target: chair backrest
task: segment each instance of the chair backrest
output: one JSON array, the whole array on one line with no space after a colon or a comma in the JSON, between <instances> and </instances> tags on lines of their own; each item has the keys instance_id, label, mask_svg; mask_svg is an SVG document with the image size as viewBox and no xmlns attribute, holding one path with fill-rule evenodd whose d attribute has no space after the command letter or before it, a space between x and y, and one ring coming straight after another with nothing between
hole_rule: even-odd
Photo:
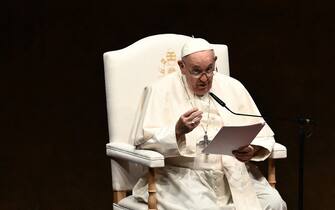
<instances>
[{"instance_id":1,"label":"chair backrest","mask_svg":"<svg viewBox=\"0 0 335 210\"><path fill-rule=\"evenodd\" d=\"M146 37L123 49L104 53L104 63L106 90L108 119L109 133L109 142L119 142L133 144L129 139L131 129L140 98L145 86L151 83L161 77L172 72L180 70L177 62L180 58L180 52L184 43L192 37L174 34L163 34ZM127 162L120 160L111 160L113 189L117 191L122 190L131 190L140 175L144 173L145 169L137 164ZM219 45L214 45L214 49L218 59L216 63L219 71L225 74L229 75L228 49L226 45Z\"/></svg>"},{"instance_id":2,"label":"chair backrest","mask_svg":"<svg viewBox=\"0 0 335 210\"><path fill-rule=\"evenodd\" d=\"M131 143L129 139L131 128L142 91L146 86L158 78L175 71L180 71L177 62L180 58L180 52L184 43L192 37L174 34L161 34L144 38L123 49L107 52L103 54L104 63L107 103L109 134L109 142L116 142ZM219 71L225 74L229 75L228 49L227 45L215 44L214 49L218 59L216 63Z\"/></svg>"}]
</instances>

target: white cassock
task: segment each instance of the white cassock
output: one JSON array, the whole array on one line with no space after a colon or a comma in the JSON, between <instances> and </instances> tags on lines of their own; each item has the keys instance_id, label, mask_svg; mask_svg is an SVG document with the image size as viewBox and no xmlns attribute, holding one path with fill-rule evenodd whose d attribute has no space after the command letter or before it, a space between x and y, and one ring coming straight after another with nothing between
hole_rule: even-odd
<instances>
[{"instance_id":1,"label":"white cassock","mask_svg":"<svg viewBox=\"0 0 335 210\"><path fill-rule=\"evenodd\" d=\"M165 158L166 167L157 169L156 183L158 204L158 210L218 210L232 202L237 210L252 210L267 209L268 202L259 198L259 189L255 189L260 184L266 186L267 191L275 191L282 203L278 209L286 209L286 205L277 192L270 187L263 176L249 175L248 170L255 167L241 162L234 157L223 155L203 154L198 143L203 140L206 129L209 139L213 138L222 126L231 125L248 125L264 121L262 118L258 118L238 116L232 114L218 104L207 94L202 97L194 96L187 86L184 76L179 72L175 72L157 81L145 89L133 127L131 138L139 148L153 149L163 154ZM217 73L214 77L211 91L220 98L235 112L260 115L258 109L247 91L240 82L230 77ZM196 107L203 111L201 124L185 136L185 140L178 144L175 135L175 125L181 115L192 108ZM264 160L269 156L275 142L273 133L267 123L251 144L263 147L252 160L257 161ZM147 190L147 181L145 177L140 179L133 189L133 194L137 199L147 202L148 195Z\"/></svg>"}]
</instances>

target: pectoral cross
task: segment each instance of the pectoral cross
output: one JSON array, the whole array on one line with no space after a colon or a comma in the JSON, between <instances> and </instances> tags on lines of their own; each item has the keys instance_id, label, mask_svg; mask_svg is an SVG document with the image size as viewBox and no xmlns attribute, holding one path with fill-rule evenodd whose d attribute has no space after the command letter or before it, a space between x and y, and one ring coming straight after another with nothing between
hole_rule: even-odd
<instances>
[{"instance_id":1,"label":"pectoral cross","mask_svg":"<svg viewBox=\"0 0 335 210\"><path fill-rule=\"evenodd\" d=\"M207 131L205 131L204 140L204 146L207 147L209 143L208 134L207 136Z\"/></svg>"}]
</instances>

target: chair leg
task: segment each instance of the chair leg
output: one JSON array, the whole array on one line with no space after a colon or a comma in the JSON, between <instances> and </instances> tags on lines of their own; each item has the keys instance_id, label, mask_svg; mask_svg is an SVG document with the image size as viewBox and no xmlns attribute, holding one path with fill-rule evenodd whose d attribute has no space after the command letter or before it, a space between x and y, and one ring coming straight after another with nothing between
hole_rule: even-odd
<instances>
[{"instance_id":1,"label":"chair leg","mask_svg":"<svg viewBox=\"0 0 335 210\"><path fill-rule=\"evenodd\" d=\"M126 197L126 195L127 191L114 191L113 194L113 203L117 203L121 200Z\"/></svg>"},{"instance_id":2,"label":"chair leg","mask_svg":"<svg viewBox=\"0 0 335 210\"><path fill-rule=\"evenodd\" d=\"M148 191L149 195L148 200L148 209L151 210L157 210L157 203L156 194L155 177L155 168L149 168L148 177Z\"/></svg>"},{"instance_id":3,"label":"chair leg","mask_svg":"<svg viewBox=\"0 0 335 210\"><path fill-rule=\"evenodd\" d=\"M270 185L274 188L275 188L276 181L275 168L275 159L269 158L268 161L268 181Z\"/></svg>"}]
</instances>

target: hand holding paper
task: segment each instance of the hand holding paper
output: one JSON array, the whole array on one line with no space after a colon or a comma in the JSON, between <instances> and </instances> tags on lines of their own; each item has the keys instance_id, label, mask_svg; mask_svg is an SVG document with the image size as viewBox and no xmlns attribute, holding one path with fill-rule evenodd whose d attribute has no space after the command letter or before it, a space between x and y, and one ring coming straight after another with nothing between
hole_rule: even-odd
<instances>
[{"instance_id":1,"label":"hand holding paper","mask_svg":"<svg viewBox=\"0 0 335 210\"><path fill-rule=\"evenodd\" d=\"M237 159L242 162L246 162L250 160L251 160L254 155L256 151L252 145L247 145L249 146L243 146L237 149L238 150L233 150L232 153L236 158Z\"/></svg>"}]
</instances>

